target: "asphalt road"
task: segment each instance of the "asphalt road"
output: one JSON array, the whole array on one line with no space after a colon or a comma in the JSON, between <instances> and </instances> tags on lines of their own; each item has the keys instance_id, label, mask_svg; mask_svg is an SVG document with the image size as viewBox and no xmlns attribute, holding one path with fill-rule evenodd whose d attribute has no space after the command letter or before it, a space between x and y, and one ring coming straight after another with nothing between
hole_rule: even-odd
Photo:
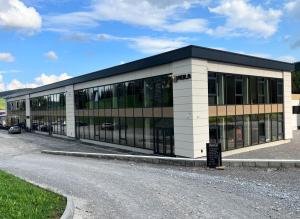
<instances>
[{"instance_id":1,"label":"asphalt road","mask_svg":"<svg viewBox=\"0 0 300 219\"><path fill-rule=\"evenodd\" d=\"M111 160L96 160L84 158L58 156L41 154L39 150L53 147L54 139L35 136L30 138L26 135L9 136L1 131L0 136L0 168L16 175L38 183L55 190L74 197L76 209L76 218L300 218L300 169L281 170L235 169L227 169L223 171L189 168L169 167L156 165L131 163Z\"/></svg>"}]
</instances>

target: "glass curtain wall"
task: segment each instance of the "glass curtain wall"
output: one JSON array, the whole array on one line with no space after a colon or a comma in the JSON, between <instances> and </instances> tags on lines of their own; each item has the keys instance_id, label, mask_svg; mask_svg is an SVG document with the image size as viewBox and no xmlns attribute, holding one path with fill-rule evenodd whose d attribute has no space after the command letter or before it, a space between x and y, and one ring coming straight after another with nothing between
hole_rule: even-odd
<instances>
[{"instance_id":1,"label":"glass curtain wall","mask_svg":"<svg viewBox=\"0 0 300 219\"><path fill-rule=\"evenodd\" d=\"M30 99L31 111L31 128L37 131L46 132L50 134L66 135L66 117L65 110L66 100L65 93L59 93L57 94L53 94L44 96L36 97Z\"/></svg>"},{"instance_id":2,"label":"glass curtain wall","mask_svg":"<svg viewBox=\"0 0 300 219\"><path fill-rule=\"evenodd\" d=\"M267 78L252 76L218 73L210 72L208 75L208 86L209 106L246 105L250 106L250 113L241 112L235 115L230 115L209 118L209 126L210 142L220 142L222 146L222 151L230 150L253 145L261 144L273 141L284 139L284 124L283 113L281 112L264 113L266 103L267 104L271 104L276 105L283 104L283 79ZM257 110L255 113L251 113L252 109L251 105L256 105ZM262 113L258 112L261 109L263 109ZM261 106L259 110L257 106Z\"/></svg>"},{"instance_id":3,"label":"glass curtain wall","mask_svg":"<svg viewBox=\"0 0 300 219\"><path fill-rule=\"evenodd\" d=\"M24 99L20 100L12 101L7 102L7 112L6 125L9 126L18 125L25 129L26 125L26 100Z\"/></svg>"},{"instance_id":4,"label":"glass curtain wall","mask_svg":"<svg viewBox=\"0 0 300 219\"><path fill-rule=\"evenodd\" d=\"M83 89L75 91L76 136L78 138L105 142L130 146L140 148L153 150L156 136L154 130L159 129L164 130L158 133L172 133L171 137L173 140L173 83L171 75L160 76L130 81L90 88ZM165 136L164 140L166 144L173 144L173 141L167 140L169 136ZM172 153L167 151L166 153Z\"/></svg>"}]
</instances>

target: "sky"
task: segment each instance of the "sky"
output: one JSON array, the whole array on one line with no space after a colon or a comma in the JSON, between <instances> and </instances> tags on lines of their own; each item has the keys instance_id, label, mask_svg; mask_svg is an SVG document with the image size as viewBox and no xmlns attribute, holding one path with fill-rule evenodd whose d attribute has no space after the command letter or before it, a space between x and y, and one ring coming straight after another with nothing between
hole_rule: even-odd
<instances>
[{"instance_id":1,"label":"sky","mask_svg":"<svg viewBox=\"0 0 300 219\"><path fill-rule=\"evenodd\" d=\"M40 86L142 58L189 45L195 45L290 62L300 61L300 0L151 0L8 0L0 0L0 91L23 88Z\"/></svg>"}]
</instances>

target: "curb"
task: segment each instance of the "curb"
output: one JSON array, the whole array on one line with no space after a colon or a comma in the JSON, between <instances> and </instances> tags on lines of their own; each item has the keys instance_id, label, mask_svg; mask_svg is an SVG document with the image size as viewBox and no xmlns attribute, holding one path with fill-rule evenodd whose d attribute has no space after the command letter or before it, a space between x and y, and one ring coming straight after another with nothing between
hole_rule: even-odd
<instances>
[{"instance_id":1,"label":"curb","mask_svg":"<svg viewBox=\"0 0 300 219\"><path fill-rule=\"evenodd\" d=\"M60 219L73 219L75 211L75 209L73 199L71 196L67 196L67 204L64 212Z\"/></svg>"},{"instance_id":2,"label":"curb","mask_svg":"<svg viewBox=\"0 0 300 219\"><path fill-rule=\"evenodd\" d=\"M102 159L117 160L138 162L147 163L167 165L177 166L196 167L206 167L206 158L200 158L196 159L188 158L170 157L148 156L135 155L117 154L90 153L77 152L59 151L54 151L44 150L40 152L42 153L54 155L58 155L91 158L98 159ZM267 168L300 168L300 160L289 160L267 159L222 159L223 163L223 166L230 167L244 167Z\"/></svg>"}]
</instances>

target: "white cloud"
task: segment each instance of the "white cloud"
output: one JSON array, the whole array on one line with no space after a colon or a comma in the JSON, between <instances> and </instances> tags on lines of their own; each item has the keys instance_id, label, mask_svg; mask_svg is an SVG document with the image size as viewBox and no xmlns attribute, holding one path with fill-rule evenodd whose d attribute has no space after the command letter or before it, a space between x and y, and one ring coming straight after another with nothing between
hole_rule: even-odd
<instances>
[{"instance_id":1,"label":"white cloud","mask_svg":"<svg viewBox=\"0 0 300 219\"><path fill-rule=\"evenodd\" d=\"M188 45L187 44L182 38L173 39L163 38L155 38L143 36L141 37L120 37L107 34L98 34L96 38L96 40L103 41L113 40L118 41L124 41L128 43L130 47L135 49L143 53L148 54L155 54L172 50Z\"/></svg>"},{"instance_id":2,"label":"white cloud","mask_svg":"<svg viewBox=\"0 0 300 219\"><path fill-rule=\"evenodd\" d=\"M24 3L19 0L0 0L0 28L6 29L9 30L15 30L29 34L33 34L34 32L39 31L41 27L42 21L40 14L32 7L27 7Z\"/></svg>"},{"instance_id":3,"label":"white cloud","mask_svg":"<svg viewBox=\"0 0 300 219\"><path fill-rule=\"evenodd\" d=\"M48 84L53 83L64 80L71 78L71 76L66 73L62 73L61 75L57 75L51 74L52 75L47 75L43 73L44 74L42 74L38 77L35 78L35 83L39 84L40 85L44 85Z\"/></svg>"},{"instance_id":4,"label":"white cloud","mask_svg":"<svg viewBox=\"0 0 300 219\"><path fill-rule=\"evenodd\" d=\"M210 34L216 35L227 36L237 36L241 35L246 36L255 36L260 37L267 38L273 35L277 30L282 14L281 10L277 10L270 8L265 10L261 5L256 6L252 5L248 0L222 0L219 5L213 8L209 8L210 12L223 16L226 18L225 24L216 28L215 30L209 30Z\"/></svg>"},{"instance_id":5,"label":"white cloud","mask_svg":"<svg viewBox=\"0 0 300 219\"><path fill-rule=\"evenodd\" d=\"M98 26L100 21L117 21L123 23L134 25L147 27L153 29L162 31L179 32L202 32L206 31L207 21L201 18L187 19L182 16L184 14L193 7L198 6L206 6L211 0L159 0L161 1L153 0L93 0L89 10L69 13L53 16L45 16L45 25L47 30L61 30L65 27L73 30L84 27L93 27Z\"/></svg>"},{"instance_id":6,"label":"white cloud","mask_svg":"<svg viewBox=\"0 0 300 219\"><path fill-rule=\"evenodd\" d=\"M5 90L9 90L25 88L34 88L40 86L46 85L52 83L53 83L71 78L71 76L66 73L61 73L63 74L57 75L53 74L49 75L42 73L44 74L42 74L34 79L34 82L30 83L24 83L16 79L14 79L6 85L5 84L3 81L3 77L4 76L0 75L0 91L1 89Z\"/></svg>"},{"instance_id":7,"label":"white cloud","mask_svg":"<svg viewBox=\"0 0 300 219\"><path fill-rule=\"evenodd\" d=\"M299 19L300 19L300 0L292 0L294 1L290 1L286 3L284 7L286 10L287 15L293 16Z\"/></svg>"},{"instance_id":8,"label":"white cloud","mask_svg":"<svg viewBox=\"0 0 300 219\"><path fill-rule=\"evenodd\" d=\"M53 51L50 51L44 54L47 59L52 60L53 60L53 61L58 59L58 58L57 54Z\"/></svg>"},{"instance_id":9,"label":"white cloud","mask_svg":"<svg viewBox=\"0 0 300 219\"><path fill-rule=\"evenodd\" d=\"M0 61L9 62L14 62L15 58L14 57L11 53L5 53L7 52L3 53L0 53Z\"/></svg>"},{"instance_id":10,"label":"white cloud","mask_svg":"<svg viewBox=\"0 0 300 219\"><path fill-rule=\"evenodd\" d=\"M294 63L298 60L296 58L292 56L286 55L287 56L282 56L277 59L283 61L285 62Z\"/></svg>"},{"instance_id":11,"label":"white cloud","mask_svg":"<svg viewBox=\"0 0 300 219\"><path fill-rule=\"evenodd\" d=\"M141 38L136 38L131 40L130 46L146 54L155 54L164 52L176 49L187 45L186 43L179 39L171 40L173 39L159 39L147 37L139 37Z\"/></svg>"}]
</instances>

